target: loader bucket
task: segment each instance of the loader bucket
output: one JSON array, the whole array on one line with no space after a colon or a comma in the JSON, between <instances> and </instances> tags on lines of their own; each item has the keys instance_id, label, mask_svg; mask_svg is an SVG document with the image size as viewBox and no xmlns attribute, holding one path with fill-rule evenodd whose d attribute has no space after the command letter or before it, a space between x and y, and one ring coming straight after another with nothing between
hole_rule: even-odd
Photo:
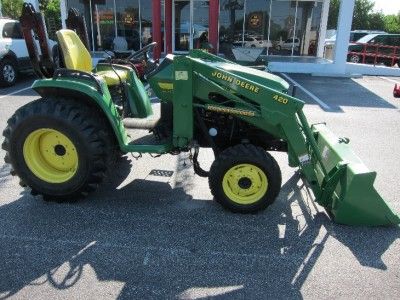
<instances>
[{"instance_id":1,"label":"loader bucket","mask_svg":"<svg viewBox=\"0 0 400 300\"><path fill-rule=\"evenodd\" d=\"M319 163L315 163L315 169L319 183L321 187L321 193L317 198L317 202L324 206L332 216L335 222L350 225L367 225L371 226L386 225L394 225L400 223L400 219L390 208L376 190L373 185L376 177L376 173L369 170L357 155L350 149L347 139L340 139L336 136L323 124L312 125L312 129L317 142L317 145L322 157L322 163L329 174L325 176Z\"/></svg>"}]
</instances>

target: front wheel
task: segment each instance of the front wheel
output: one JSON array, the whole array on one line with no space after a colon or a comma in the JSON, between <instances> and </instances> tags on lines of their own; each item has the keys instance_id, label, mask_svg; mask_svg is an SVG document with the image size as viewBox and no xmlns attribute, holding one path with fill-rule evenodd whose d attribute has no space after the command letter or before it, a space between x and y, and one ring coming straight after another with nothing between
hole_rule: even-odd
<instances>
[{"instance_id":1,"label":"front wheel","mask_svg":"<svg viewBox=\"0 0 400 300\"><path fill-rule=\"evenodd\" d=\"M25 184L31 188L33 193L43 195L46 200L72 201L93 191L104 178L108 163L109 142L111 138L101 119L85 106L78 102L64 99L40 99L22 107L9 119L7 128L3 132L5 139L2 146L6 153L5 161L11 164L15 172Z\"/></svg>"},{"instance_id":2,"label":"front wheel","mask_svg":"<svg viewBox=\"0 0 400 300\"><path fill-rule=\"evenodd\" d=\"M254 213L263 210L273 203L279 193L281 185L281 173L278 164L272 156L259 147L249 144L241 144L229 148L223 151L217 158L212 165L210 170L209 181L210 188L215 200L227 209L233 212L244 213Z\"/></svg>"}]
</instances>

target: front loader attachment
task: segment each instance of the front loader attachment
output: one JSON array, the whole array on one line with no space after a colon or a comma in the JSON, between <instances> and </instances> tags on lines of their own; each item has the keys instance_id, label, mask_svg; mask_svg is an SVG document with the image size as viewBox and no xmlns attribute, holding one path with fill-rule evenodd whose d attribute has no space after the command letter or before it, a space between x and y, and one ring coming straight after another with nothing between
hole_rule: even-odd
<instances>
[{"instance_id":1,"label":"front loader attachment","mask_svg":"<svg viewBox=\"0 0 400 300\"><path fill-rule=\"evenodd\" d=\"M400 219L389 207L373 186L376 177L376 173L369 170L360 159L350 148L348 144L349 140L335 136L324 124L319 124L311 127L320 155L320 162L314 154L312 160L321 191L317 198L317 202L326 208L336 222L349 225L368 225L372 226L383 225L394 225L400 223ZM324 169L328 173L324 174Z\"/></svg>"},{"instance_id":2,"label":"front loader attachment","mask_svg":"<svg viewBox=\"0 0 400 300\"><path fill-rule=\"evenodd\" d=\"M154 86L161 83L160 89L155 89L162 99L171 98L179 110L175 115L189 116L192 109L186 99L201 99L203 102L193 102L197 108L233 115L262 130L284 143L284 147L276 148L288 152L289 163L290 167L300 167L302 173L307 180L315 196L317 202L325 208L335 222L351 225L394 225L400 223L400 218L392 211L373 186L376 176L376 172L371 172L350 148L348 139L336 137L324 124L310 126L303 112L304 102L288 94L288 83L270 74L228 63L210 54L193 50L188 57L169 57L174 63L174 73L166 68L156 76L150 79L150 83ZM183 141L192 139L191 119L179 120L180 132L173 133ZM180 101L184 101L185 105L177 105ZM277 144L267 145L273 149ZM157 77L158 82L154 82Z\"/></svg>"}]
</instances>

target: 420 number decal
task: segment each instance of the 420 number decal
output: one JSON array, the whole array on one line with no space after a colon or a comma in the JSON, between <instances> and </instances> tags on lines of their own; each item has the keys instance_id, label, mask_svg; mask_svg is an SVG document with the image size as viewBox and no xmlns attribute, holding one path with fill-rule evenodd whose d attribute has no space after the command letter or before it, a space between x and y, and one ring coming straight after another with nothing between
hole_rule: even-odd
<instances>
[{"instance_id":1,"label":"420 number decal","mask_svg":"<svg viewBox=\"0 0 400 300\"><path fill-rule=\"evenodd\" d=\"M278 95L274 95L273 98L276 101L283 104L287 104L289 100L287 100L289 99Z\"/></svg>"}]
</instances>

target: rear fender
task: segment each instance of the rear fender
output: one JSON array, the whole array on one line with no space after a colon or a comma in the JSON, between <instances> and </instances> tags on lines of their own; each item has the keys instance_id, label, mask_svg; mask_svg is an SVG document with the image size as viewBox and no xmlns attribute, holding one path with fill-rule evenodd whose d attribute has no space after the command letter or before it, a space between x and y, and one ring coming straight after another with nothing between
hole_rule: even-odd
<instances>
[{"instance_id":1,"label":"rear fender","mask_svg":"<svg viewBox=\"0 0 400 300\"><path fill-rule=\"evenodd\" d=\"M84 80L79 81L75 80L57 78L59 79L45 79L37 80L33 83L32 87L40 96L44 97L49 96L54 97L73 98L83 102L97 109L99 114L104 114L115 135L115 137L122 151L125 152L127 141L127 136L121 119L116 108L111 99L111 97L107 87L104 82L100 82L100 86L96 88L92 82Z\"/></svg>"}]
</instances>

